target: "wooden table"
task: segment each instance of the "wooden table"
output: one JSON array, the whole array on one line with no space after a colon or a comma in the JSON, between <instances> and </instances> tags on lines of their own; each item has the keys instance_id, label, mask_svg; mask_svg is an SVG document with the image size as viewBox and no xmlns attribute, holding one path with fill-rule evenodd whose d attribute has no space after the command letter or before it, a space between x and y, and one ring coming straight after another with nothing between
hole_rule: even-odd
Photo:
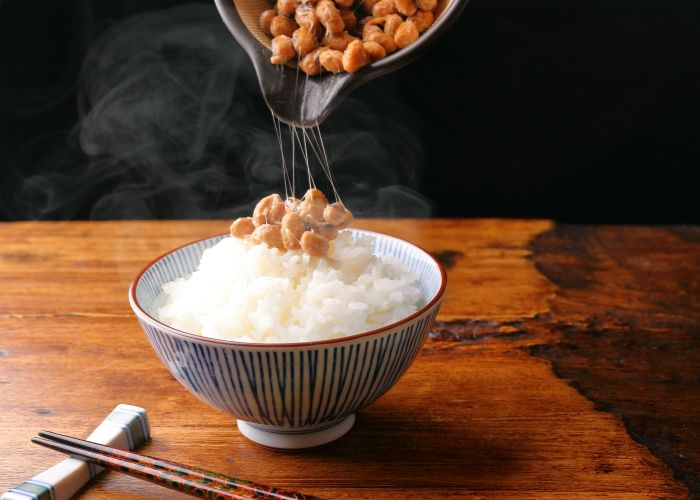
<instances>
[{"instance_id":1,"label":"wooden table","mask_svg":"<svg viewBox=\"0 0 700 500\"><path fill-rule=\"evenodd\" d=\"M155 256L187 241L225 231L226 221L18 223L0 224L0 490L7 489L57 461L57 455L28 441L41 428L85 437L118 402L144 406L152 419L153 439L142 451L253 480L332 498L421 498L441 496L664 498L700 497L700 228L590 227L555 225L547 221L466 220L364 220L358 225L409 239L436 254L449 270L448 292L435 331L412 368L389 394L358 414L356 426L345 438L323 449L298 453L275 452L253 445L238 433L233 419L197 401L169 375L148 344L129 307L126 290L135 273ZM167 498L166 489L110 472L82 492L84 498Z\"/></svg>"}]
</instances>

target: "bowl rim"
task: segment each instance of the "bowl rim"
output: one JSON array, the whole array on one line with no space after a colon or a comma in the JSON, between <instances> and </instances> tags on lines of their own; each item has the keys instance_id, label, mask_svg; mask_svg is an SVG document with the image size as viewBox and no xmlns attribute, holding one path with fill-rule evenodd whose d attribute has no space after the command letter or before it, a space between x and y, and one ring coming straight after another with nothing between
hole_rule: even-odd
<instances>
[{"instance_id":1,"label":"bowl rim","mask_svg":"<svg viewBox=\"0 0 700 500\"><path fill-rule=\"evenodd\" d=\"M447 284L447 274L440 262L429 252L420 246L401 238L371 230L353 228L351 230L393 239L412 246L421 251L431 259L437 267L440 273L440 286L434 297L426 304L411 315L379 328L344 337L318 341L277 343L249 342L235 341L204 336L177 329L159 321L144 310L136 297L136 290L143 275L155 264L167 256L187 247L206 240L228 236L230 233L223 233L198 239L181 245L158 256L143 267L132 281L129 288L129 301L132 308L137 317L151 326L175 336L207 344L225 345L234 347L249 348L284 349L322 346L357 340L362 338L376 335L394 329L419 317L434 307L442 298L445 292Z\"/></svg>"}]
</instances>

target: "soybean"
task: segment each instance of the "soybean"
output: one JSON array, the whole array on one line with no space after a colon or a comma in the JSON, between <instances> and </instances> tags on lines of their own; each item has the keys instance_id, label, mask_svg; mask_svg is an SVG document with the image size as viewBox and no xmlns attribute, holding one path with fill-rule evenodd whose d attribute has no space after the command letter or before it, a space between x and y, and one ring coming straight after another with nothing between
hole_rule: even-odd
<instances>
[{"instance_id":1,"label":"soybean","mask_svg":"<svg viewBox=\"0 0 700 500\"><path fill-rule=\"evenodd\" d=\"M346 31L342 31L334 34L326 34L323 40L323 45L331 49L342 51L344 51L347 47L352 41L357 40L357 38L351 35Z\"/></svg>"},{"instance_id":2,"label":"soybean","mask_svg":"<svg viewBox=\"0 0 700 500\"><path fill-rule=\"evenodd\" d=\"M365 66L369 61L362 42L358 40L355 40L348 45L343 55L342 61L344 70L352 74Z\"/></svg>"},{"instance_id":3,"label":"soybean","mask_svg":"<svg viewBox=\"0 0 700 500\"><path fill-rule=\"evenodd\" d=\"M437 6L437 0L416 0L417 7L422 10L425 11L433 11Z\"/></svg>"},{"instance_id":4,"label":"soybean","mask_svg":"<svg viewBox=\"0 0 700 500\"><path fill-rule=\"evenodd\" d=\"M432 12L423 10L418 10L415 15L408 18L408 22L409 21L413 22L416 26L419 33L423 33L433 24L434 20L434 16Z\"/></svg>"},{"instance_id":5,"label":"soybean","mask_svg":"<svg viewBox=\"0 0 700 500\"><path fill-rule=\"evenodd\" d=\"M370 41L368 42L364 42L363 46L368 57L370 62L374 62L385 57L386 55L386 50L380 44L375 41Z\"/></svg>"},{"instance_id":6,"label":"soybean","mask_svg":"<svg viewBox=\"0 0 700 500\"><path fill-rule=\"evenodd\" d=\"M300 69L309 75L316 75L322 72L322 67L319 60L319 53L324 49L318 48L304 56L299 65Z\"/></svg>"},{"instance_id":7,"label":"soybean","mask_svg":"<svg viewBox=\"0 0 700 500\"><path fill-rule=\"evenodd\" d=\"M295 54L291 38L285 35L279 35L272 40L272 52L273 54L270 60L272 64L283 64L290 60Z\"/></svg>"},{"instance_id":8,"label":"soybean","mask_svg":"<svg viewBox=\"0 0 700 500\"><path fill-rule=\"evenodd\" d=\"M293 212L291 212L286 214L281 223L281 232L284 244L287 249L292 250L301 248L300 241L302 235L305 230L304 222L300 216Z\"/></svg>"},{"instance_id":9,"label":"soybean","mask_svg":"<svg viewBox=\"0 0 700 500\"><path fill-rule=\"evenodd\" d=\"M382 29L378 22L366 22L363 27L362 34L363 40L366 40L369 34L382 32ZM373 18L372 21L374 21L382 18Z\"/></svg>"},{"instance_id":10,"label":"soybean","mask_svg":"<svg viewBox=\"0 0 700 500\"><path fill-rule=\"evenodd\" d=\"M351 226L354 218L351 212L340 202L329 205L324 212L324 217L327 222L335 226L339 230L345 229Z\"/></svg>"},{"instance_id":11,"label":"soybean","mask_svg":"<svg viewBox=\"0 0 700 500\"><path fill-rule=\"evenodd\" d=\"M297 210L297 212L302 218L307 219L311 222L317 223L323 221L323 212L327 204L327 199L321 191L316 189L309 189L305 194L302 201Z\"/></svg>"},{"instance_id":12,"label":"soybean","mask_svg":"<svg viewBox=\"0 0 700 500\"><path fill-rule=\"evenodd\" d=\"M270 9L263 12L260 17L260 24L263 31L265 33L268 35L273 35L270 29L272 20L276 15L276 10Z\"/></svg>"},{"instance_id":13,"label":"soybean","mask_svg":"<svg viewBox=\"0 0 700 500\"><path fill-rule=\"evenodd\" d=\"M324 69L332 73L340 73L343 69L342 59L343 57L343 52L339 50L335 50L328 48L321 51L319 55L319 61Z\"/></svg>"},{"instance_id":14,"label":"soybean","mask_svg":"<svg viewBox=\"0 0 700 500\"><path fill-rule=\"evenodd\" d=\"M294 212L302 201L297 198L293 197L289 197L284 201L285 207L287 212Z\"/></svg>"},{"instance_id":15,"label":"soybean","mask_svg":"<svg viewBox=\"0 0 700 500\"><path fill-rule=\"evenodd\" d=\"M264 243L271 247L283 250L285 249L280 226L271 224L263 224L256 228L253 234L253 238L262 243Z\"/></svg>"},{"instance_id":16,"label":"soybean","mask_svg":"<svg viewBox=\"0 0 700 500\"><path fill-rule=\"evenodd\" d=\"M294 15L297 5L297 0L277 0L276 5L278 15L286 16L290 16Z\"/></svg>"},{"instance_id":17,"label":"soybean","mask_svg":"<svg viewBox=\"0 0 700 500\"><path fill-rule=\"evenodd\" d=\"M395 36L392 37L381 31L373 32L364 37L364 41L367 42L373 41L379 43L385 50L387 54L393 53L397 50L398 46L395 40Z\"/></svg>"},{"instance_id":18,"label":"soybean","mask_svg":"<svg viewBox=\"0 0 700 500\"><path fill-rule=\"evenodd\" d=\"M295 21L299 26L304 28L315 36L318 36L320 31L320 23L316 15L314 7L306 3L303 3L296 8L295 15Z\"/></svg>"},{"instance_id":19,"label":"soybean","mask_svg":"<svg viewBox=\"0 0 700 500\"><path fill-rule=\"evenodd\" d=\"M388 35L393 38L397 28L400 26L403 21L400 15L396 14L392 14L387 16L386 16L384 24L384 32Z\"/></svg>"},{"instance_id":20,"label":"soybean","mask_svg":"<svg viewBox=\"0 0 700 500\"><path fill-rule=\"evenodd\" d=\"M385 16L392 14L396 12L394 0L381 0L375 4L372 9L372 15L376 17L380 17Z\"/></svg>"},{"instance_id":21,"label":"soybean","mask_svg":"<svg viewBox=\"0 0 700 500\"><path fill-rule=\"evenodd\" d=\"M241 238L248 235L253 233L256 228L252 218L250 217L242 217L237 219L231 224L230 228L230 232L231 236Z\"/></svg>"},{"instance_id":22,"label":"soybean","mask_svg":"<svg viewBox=\"0 0 700 500\"><path fill-rule=\"evenodd\" d=\"M305 231L302 236L300 241L300 245L303 250L310 255L315 256L323 256L327 254L329 246L328 240L323 236L311 231Z\"/></svg>"},{"instance_id":23,"label":"soybean","mask_svg":"<svg viewBox=\"0 0 700 500\"><path fill-rule=\"evenodd\" d=\"M315 36L306 29L304 28L299 28L294 33L292 39L293 46L296 52L300 57L304 57L316 47L317 43Z\"/></svg>"},{"instance_id":24,"label":"soybean","mask_svg":"<svg viewBox=\"0 0 700 500\"><path fill-rule=\"evenodd\" d=\"M416 4L414 0L395 0L396 10L401 14L405 16L410 16L414 15L417 10Z\"/></svg>"},{"instance_id":25,"label":"soybean","mask_svg":"<svg viewBox=\"0 0 700 500\"><path fill-rule=\"evenodd\" d=\"M296 23L292 20L288 18L283 16L277 15L272 20L270 26L270 31L273 37L284 35L290 37L290 39L297 27Z\"/></svg>"},{"instance_id":26,"label":"soybean","mask_svg":"<svg viewBox=\"0 0 700 500\"><path fill-rule=\"evenodd\" d=\"M257 226L264 225L262 224L279 222L284 214L277 219L279 213L279 209L273 208L281 204L282 210L284 212L284 202L279 194L272 194L261 199L256 206L253 213L253 220Z\"/></svg>"},{"instance_id":27,"label":"soybean","mask_svg":"<svg viewBox=\"0 0 700 500\"><path fill-rule=\"evenodd\" d=\"M344 29L344 24L339 12L332 0L321 0L316 7L316 14L320 22L329 33L338 33Z\"/></svg>"},{"instance_id":28,"label":"soybean","mask_svg":"<svg viewBox=\"0 0 700 500\"><path fill-rule=\"evenodd\" d=\"M396 44L399 48L404 48L408 46L417 40L419 36L419 32L415 24L411 21L405 21L398 27L394 35L394 40Z\"/></svg>"}]
</instances>

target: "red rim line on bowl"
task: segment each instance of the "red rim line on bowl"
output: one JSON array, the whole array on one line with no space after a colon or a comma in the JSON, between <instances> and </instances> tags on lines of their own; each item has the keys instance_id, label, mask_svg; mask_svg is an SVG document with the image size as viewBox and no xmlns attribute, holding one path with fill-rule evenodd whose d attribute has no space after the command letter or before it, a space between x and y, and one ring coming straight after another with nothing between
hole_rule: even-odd
<instances>
[{"instance_id":1,"label":"red rim line on bowl","mask_svg":"<svg viewBox=\"0 0 700 500\"><path fill-rule=\"evenodd\" d=\"M272 343L258 343L234 341L203 336L179 330L159 321L146 312L140 305L136 296L136 290L143 274L157 262L167 256L185 247L210 239L222 236L229 236L228 232L191 241L162 254L144 266L134 279L129 288L129 301L137 316L142 320L154 326L165 330L177 336L181 336L191 340L207 343L245 347L288 348L317 346L338 343L374 335L394 328L401 324L408 322L422 315L444 296L447 283L447 274L440 262L429 252L421 247L404 239L370 230L354 229L357 231L394 239L412 246L420 250L430 257L439 269L441 276L440 287L433 299L411 315L392 323L376 329L348 336L326 340L306 342Z\"/></svg>"}]
</instances>

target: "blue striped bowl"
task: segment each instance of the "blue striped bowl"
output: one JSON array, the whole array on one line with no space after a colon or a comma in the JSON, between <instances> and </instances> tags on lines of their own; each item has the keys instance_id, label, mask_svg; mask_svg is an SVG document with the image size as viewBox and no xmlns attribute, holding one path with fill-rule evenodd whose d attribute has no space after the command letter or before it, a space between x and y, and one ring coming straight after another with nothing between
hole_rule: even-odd
<instances>
[{"instance_id":1,"label":"blue striped bowl","mask_svg":"<svg viewBox=\"0 0 700 500\"><path fill-rule=\"evenodd\" d=\"M193 242L163 255L144 268L132 282L129 294L131 306L156 353L177 380L202 401L239 419L239 428L246 436L259 443L275 448L300 448L324 444L347 432L354 422L354 412L370 404L390 389L412 364L427 336L438 311L446 286L446 274L438 262L424 250L401 239L367 231L352 230L356 238L374 237L374 251L379 254L390 254L402 261L407 269L419 275L418 286L423 292L425 305L412 315L382 328L343 338L316 342L279 344L238 342L209 338L175 329L158 321L155 312L162 285L196 270L203 251L228 236L220 236Z\"/></svg>"}]
</instances>

